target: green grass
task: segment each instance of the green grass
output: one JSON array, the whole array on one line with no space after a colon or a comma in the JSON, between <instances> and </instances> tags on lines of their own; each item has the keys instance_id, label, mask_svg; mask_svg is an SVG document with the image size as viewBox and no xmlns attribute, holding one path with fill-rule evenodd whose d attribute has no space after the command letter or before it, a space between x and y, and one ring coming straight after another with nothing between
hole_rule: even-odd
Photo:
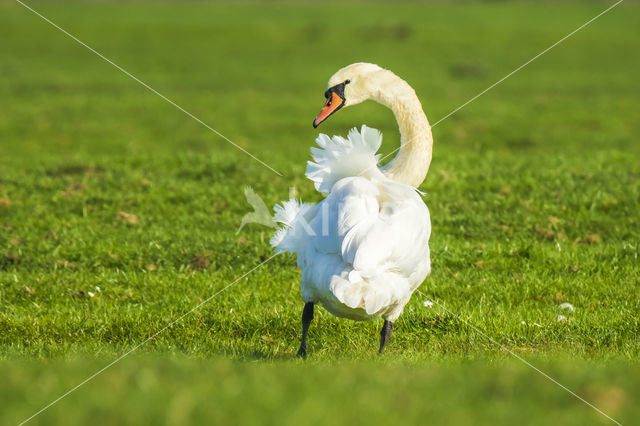
<instances>
[{"instance_id":1,"label":"green grass","mask_svg":"<svg viewBox=\"0 0 640 426\"><path fill-rule=\"evenodd\" d=\"M511 424L536 425L555 422L565 425L608 424L605 419L536 373L519 364L508 362L489 366L481 362L459 364L443 363L411 364L364 361L329 364L310 360L306 363L237 363L219 360L215 362L186 359L142 358L126 360L53 407L33 423L114 425L121 424L222 424L327 425L410 424L475 425ZM638 371L630 375L627 369L609 366L605 368L588 363L568 364L546 363L542 367L608 413L629 424L636 424L639 419L633 395L639 392L640 375ZM38 409L52 395L59 395L85 378L82 374L103 367L99 362L77 362L71 367L66 363L55 362L46 364L22 363L0 370L7 385L0 389L0 395L7 407L3 418L14 419L25 415L25 401ZM21 370L26 369L39 378L36 388Z\"/></svg>"},{"instance_id":2,"label":"green grass","mask_svg":"<svg viewBox=\"0 0 640 426\"><path fill-rule=\"evenodd\" d=\"M270 257L269 228L251 224L236 234L242 216L250 210L242 189L251 185L269 206L287 197L292 186L306 202L321 199L303 173L316 133L310 123L321 107L326 80L337 69L353 61L370 61L394 70L414 87L433 123L604 9L609 3L346 4L89 4L32 3L39 11L281 172L280 178L14 2L4 2L0 12L0 199L0 238L0 378L0 423L17 423ZM436 148L430 174L421 188L432 214L432 272L420 290L513 351L544 366L561 382L599 404L624 424L638 422L639 341L640 127L638 4L624 3L433 129ZM320 309L311 328L308 366L293 360L300 334L299 272L292 257L278 256L137 350L145 356L128 358L35 419L33 424L85 424L100 415L106 424L185 423L255 424L258 418L281 424L320 423L325 412L343 413L335 423L384 423L397 418L409 423L470 424L544 423L583 424L605 419L543 378L509 361L507 353L440 308L425 309L418 293L408 305L382 361L374 356L380 324L336 319ZM319 130L338 135L363 122L384 132L384 153L396 148L398 137L392 114L380 105L366 104L336 113ZM576 309L564 323L556 321L559 302L571 302ZM120 211L138 216L137 225L119 219ZM258 401L246 411L241 401Z\"/></svg>"}]
</instances>

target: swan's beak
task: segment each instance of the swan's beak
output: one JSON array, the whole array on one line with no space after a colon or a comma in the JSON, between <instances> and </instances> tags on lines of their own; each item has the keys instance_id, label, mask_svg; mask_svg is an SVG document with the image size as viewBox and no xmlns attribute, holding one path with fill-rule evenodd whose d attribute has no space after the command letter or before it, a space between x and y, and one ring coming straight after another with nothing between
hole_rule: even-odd
<instances>
[{"instance_id":1,"label":"swan's beak","mask_svg":"<svg viewBox=\"0 0 640 426\"><path fill-rule=\"evenodd\" d=\"M340 95L335 92L330 90L328 93L327 101L319 114L313 122L313 127L315 128L321 123L338 110L344 105L344 99Z\"/></svg>"}]
</instances>

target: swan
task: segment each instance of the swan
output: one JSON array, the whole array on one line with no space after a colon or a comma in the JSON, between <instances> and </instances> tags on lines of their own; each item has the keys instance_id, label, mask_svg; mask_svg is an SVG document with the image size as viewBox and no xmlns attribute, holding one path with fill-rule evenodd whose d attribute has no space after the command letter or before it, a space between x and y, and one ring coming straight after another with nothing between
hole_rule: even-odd
<instances>
[{"instance_id":1,"label":"swan","mask_svg":"<svg viewBox=\"0 0 640 426\"><path fill-rule=\"evenodd\" d=\"M426 177L432 156L432 136L430 127L419 100L411 86L392 72L370 63L354 63L339 70L329 79L325 105L313 123L314 128L340 109L373 99L393 111L401 133L401 146L397 155L385 166L379 167L377 153L383 137L379 131L363 125L359 131L354 127L345 138L320 134L316 140L318 147L311 148L313 160L308 162L305 174L326 197L317 204L302 203L293 198L274 207L274 220L280 224L270 242L277 253L288 252L297 255L297 264L301 271L301 295L305 303L302 315L302 336L298 356L306 358L308 329L313 318L314 306L319 303L333 315L354 320L371 320L382 317L384 321L380 335L379 353L383 352L392 334L393 325L414 292L430 272L430 253L428 244L431 231L429 211L417 189Z\"/></svg>"}]
</instances>

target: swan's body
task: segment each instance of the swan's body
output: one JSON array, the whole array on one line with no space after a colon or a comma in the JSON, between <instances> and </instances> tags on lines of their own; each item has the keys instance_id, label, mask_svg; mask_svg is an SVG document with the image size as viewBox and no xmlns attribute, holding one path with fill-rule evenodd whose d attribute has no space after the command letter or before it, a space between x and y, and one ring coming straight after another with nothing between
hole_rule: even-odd
<instances>
[{"instance_id":1,"label":"swan's body","mask_svg":"<svg viewBox=\"0 0 640 426\"><path fill-rule=\"evenodd\" d=\"M412 293L422 282L430 270L430 263L428 243L430 232L429 211L414 187L387 178L378 168L375 154L381 143L379 131L363 126L361 132L352 129L347 140L337 137L331 139L321 134L317 141L323 149L314 149L314 162L308 165L307 174L319 191L329 193L324 200L314 205L300 204L294 200L286 201L283 207L277 206L275 220L285 225L271 240L277 250L296 253L298 266L302 269L301 289L304 302L321 303L332 314L357 320L367 320L379 317L395 322Z\"/></svg>"},{"instance_id":2,"label":"swan's body","mask_svg":"<svg viewBox=\"0 0 640 426\"><path fill-rule=\"evenodd\" d=\"M380 317L385 319L381 343L381 351L391 333L392 323L398 318L412 294L430 272L430 256L428 244L431 230L429 212L416 188L424 180L431 158L432 139L429 125L413 89L396 75L375 65L358 63L339 70L329 81L328 100L314 127L341 107L372 99L389 107L395 114L401 133L401 150L393 161L379 169L377 153L383 136L376 130L363 126L360 132L353 128L347 139L335 136L331 139L323 133L317 138L318 148L312 148L313 162L308 163L306 176L313 181L317 190L328 195L316 205L302 204L292 199L276 207L275 220L283 225L271 241L278 252L288 251L297 255L297 262L302 271L301 287L303 299L306 303L303 319L303 340L299 354L306 355L306 330L312 317L313 304L320 303L333 315L358 320L368 320Z\"/></svg>"}]
</instances>

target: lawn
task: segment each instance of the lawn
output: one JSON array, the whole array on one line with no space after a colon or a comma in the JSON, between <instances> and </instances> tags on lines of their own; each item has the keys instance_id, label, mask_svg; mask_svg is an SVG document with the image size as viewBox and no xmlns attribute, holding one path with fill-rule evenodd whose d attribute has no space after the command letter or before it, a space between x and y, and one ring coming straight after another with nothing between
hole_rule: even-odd
<instances>
[{"instance_id":1,"label":"lawn","mask_svg":"<svg viewBox=\"0 0 640 426\"><path fill-rule=\"evenodd\" d=\"M612 4L598 1L581 3L466 3L460 4L274 3L28 2L38 11L268 164L283 176L268 169L39 18L16 2L0 2L0 378L0 424L17 424L132 348L136 351L34 419L28 424L388 424L393 422L449 424L607 424L607 419L511 356L505 348L525 358L623 424L640 423L640 318L640 149L639 4L626 1L434 128L434 160L422 189L431 212L433 271L407 306L383 358L375 356L381 322L359 323L334 318L319 308L310 332L308 362L296 361L302 303L294 257L279 255L220 293L215 294L272 256L269 228L251 223L237 233L243 215L251 210L243 191L249 185L270 207L295 191L305 202L322 199L303 174L317 132L310 124L322 105L326 81L333 72L350 62L370 61L393 70L414 87L432 124ZM384 132L383 153L391 152L399 142L393 114L378 104L365 104L338 112L317 130L338 135L364 123ZM137 348L171 322L205 301L202 306ZM428 298L450 310L422 305ZM502 348L467 325L465 321L500 343ZM565 301L576 307L573 312L558 309Z\"/></svg>"}]
</instances>

